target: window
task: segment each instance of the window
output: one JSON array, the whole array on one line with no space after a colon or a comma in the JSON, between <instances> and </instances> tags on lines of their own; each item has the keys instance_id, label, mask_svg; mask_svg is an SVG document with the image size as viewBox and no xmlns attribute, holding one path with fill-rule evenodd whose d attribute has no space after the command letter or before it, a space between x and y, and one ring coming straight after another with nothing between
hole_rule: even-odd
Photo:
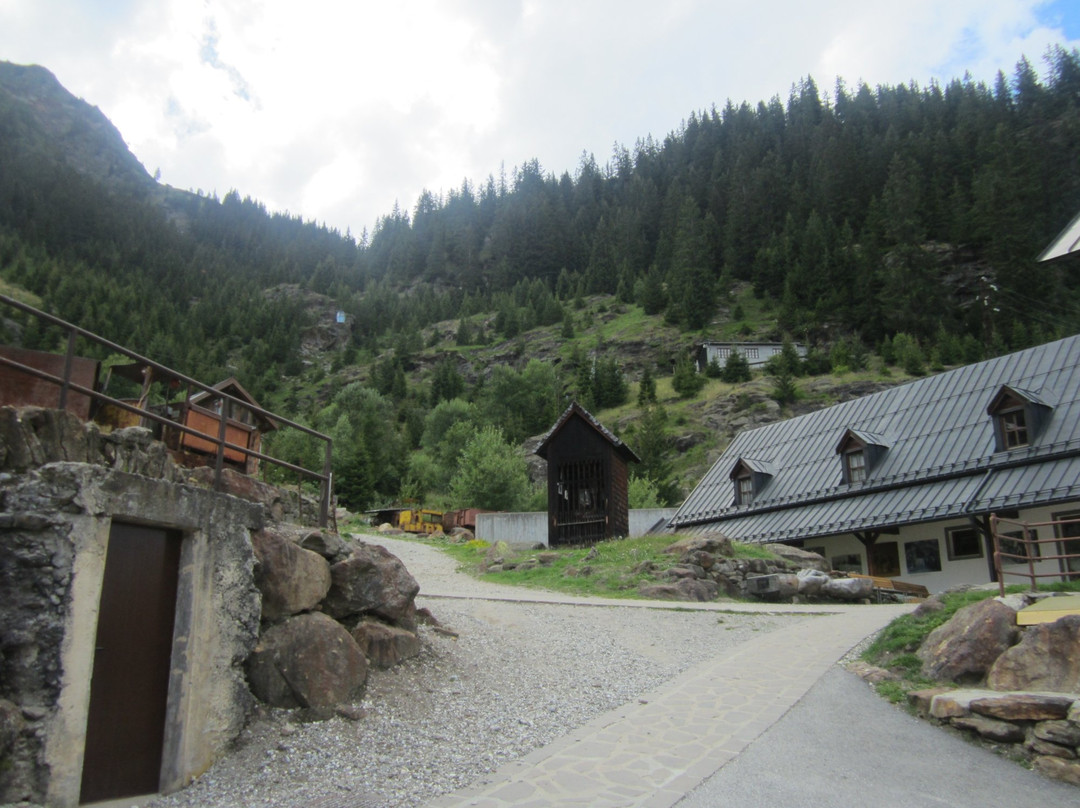
<instances>
[{"instance_id":1,"label":"window","mask_svg":"<svg viewBox=\"0 0 1080 808\"><path fill-rule=\"evenodd\" d=\"M740 458L732 470L729 477L734 487L734 506L749 506L761 492L775 473L775 469L769 462L750 458Z\"/></svg>"},{"instance_id":2,"label":"window","mask_svg":"<svg viewBox=\"0 0 1080 808\"><path fill-rule=\"evenodd\" d=\"M950 528L946 532L947 553L949 561L956 560L983 558L983 545L980 532L977 528L971 527Z\"/></svg>"},{"instance_id":3,"label":"window","mask_svg":"<svg viewBox=\"0 0 1080 808\"><path fill-rule=\"evenodd\" d=\"M987 412L992 419L996 452L1008 451L1032 445L1036 442L1052 415L1055 395L1052 390L1045 389L1035 392L1004 384L988 405Z\"/></svg>"},{"instance_id":4,"label":"window","mask_svg":"<svg viewBox=\"0 0 1080 808\"><path fill-rule=\"evenodd\" d=\"M750 504L753 500L754 493L753 488L753 481L750 474L747 474L737 477L737 484L738 500L737 504L742 505Z\"/></svg>"},{"instance_id":5,"label":"window","mask_svg":"<svg viewBox=\"0 0 1080 808\"><path fill-rule=\"evenodd\" d=\"M1010 449L1028 445L1029 441L1024 409L1019 409L1002 412L999 417L1005 448Z\"/></svg>"},{"instance_id":6,"label":"window","mask_svg":"<svg viewBox=\"0 0 1080 808\"><path fill-rule=\"evenodd\" d=\"M747 359L755 359L755 360L759 358L759 349L756 347L745 347L745 354Z\"/></svg>"},{"instance_id":7,"label":"window","mask_svg":"<svg viewBox=\"0 0 1080 808\"><path fill-rule=\"evenodd\" d=\"M847 484L863 483L867 480L870 472L883 458L888 449L888 441L886 436L858 429L847 428L837 444L835 451L841 458L842 483Z\"/></svg>"},{"instance_id":8,"label":"window","mask_svg":"<svg viewBox=\"0 0 1080 808\"><path fill-rule=\"evenodd\" d=\"M905 557L908 574L914 574L941 571L941 565L939 547L939 542L936 538L905 543Z\"/></svg>"},{"instance_id":9,"label":"window","mask_svg":"<svg viewBox=\"0 0 1080 808\"><path fill-rule=\"evenodd\" d=\"M865 456L862 449L846 452L844 458L847 471L847 482L852 483L863 482L866 478L866 473Z\"/></svg>"}]
</instances>

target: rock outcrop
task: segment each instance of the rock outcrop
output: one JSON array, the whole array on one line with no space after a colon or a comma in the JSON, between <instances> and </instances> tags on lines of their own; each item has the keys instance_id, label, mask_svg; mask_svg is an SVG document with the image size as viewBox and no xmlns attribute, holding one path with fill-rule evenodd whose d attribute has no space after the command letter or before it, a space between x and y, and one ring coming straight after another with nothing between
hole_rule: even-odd
<instances>
[{"instance_id":1,"label":"rock outcrop","mask_svg":"<svg viewBox=\"0 0 1080 808\"><path fill-rule=\"evenodd\" d=\"M768 545L776 558L736 558L731 540L719 533L681 538L663 551L676 558L676 563L658 574L667 581L642 586L639 591L641 597L690 601L715 600L718 596L745 597L787 602L829 599L850 602L867 600L874 595L872 580L865 578L850 578L843 574L829 571L828 562L819 554L786 545Z\"/></svg>"},{"instance_id":2,"label":"rock outcrop","mask_svg":"<svg viewBox=\"0 0 1080 808\"><path fill-rule=\"evenodd\" d=\"M1019 630L1016 625L1016 611L996 600L988 599L958 610L951 620L931 632L918 650L917 655L923 663L922 674L932 679L962 682L980 681L999 656L1019 640Z\"/></svg>"},{"instance_id":3,"label":"rock outcrop","mask_svg":"<svg viewBox=\"0 0 1080 808\"><path fill-rule=\"evenodd\" d=\"M1071 615L1049 624L1033 626L1025 630L1019 643L1008 648L994 661L987 674L987 685L994 690L1043 690L1080 693L1080 615Z\"/></svg>"},{"instance_id":4,"label":"rock outcrop","mask_svg":"<svg viewBox=\"0 0 1080 808\"><path fill-rule=\"evenodd\" d=\"M262 619L273 621L311 610L323 600L331 586L330 563L316 552L304 549L293 542L275 525L252 534L252 542L256 556L255 581L262 595Z\"/></svg>"},{"instance_id":5,"label":"rock outcrop","mask_svg":"<svg viewBox=\"0 0 1080 808\"><path fill-rule=\"evenodd\" d=\"M332 585L323 605L323 611L336 618L346 618L356 615L373 614L392 623L408 619L419 585L399 559L380 545L364 544L354 550L350 556L331 567Z\"/></svg>"},{"instance_id":6,"label":"rock outcrop","mask_svg":"<svg viewBox=\"0 0 1080 808\"><path fill-rule=\"evenodd\" d=\"M360 648L347 630L333 619L321 613L314 612L293 617L264 631L247 662L248 677L255 695L272 706L287 708L308 708L328 716L336 705L356 699L361 693L367 677L367 662Z\"/></svg>"}]
</instances>

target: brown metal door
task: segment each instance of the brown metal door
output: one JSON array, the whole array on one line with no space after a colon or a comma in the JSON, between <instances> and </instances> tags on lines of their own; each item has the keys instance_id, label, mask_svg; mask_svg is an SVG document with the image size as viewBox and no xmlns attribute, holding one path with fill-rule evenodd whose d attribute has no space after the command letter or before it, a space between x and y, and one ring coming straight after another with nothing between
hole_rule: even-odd
<instances>
[{"instance_id":1,"label":"brown metal door","mask_svg":"<svg viewBox=\"0 0 1080 808\"><path fill-rule=\"evenodd\" d=\"M82 803L158 792L164 734L181 539L179 534L161 529L116 523L111 528L105 567L96 638L81 793Z\"/></svg>"}]
</instances>

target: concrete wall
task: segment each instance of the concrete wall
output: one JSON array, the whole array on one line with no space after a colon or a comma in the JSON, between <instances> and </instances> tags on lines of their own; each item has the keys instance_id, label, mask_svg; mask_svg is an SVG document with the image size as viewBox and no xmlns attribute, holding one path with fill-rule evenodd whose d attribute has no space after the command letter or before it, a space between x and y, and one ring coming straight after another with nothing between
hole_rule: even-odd
<instances>
[{"instance_id":1,"label":"concrete wall","mask_svg":"<svg viewBox=\"0 0 1080 808\"><path fill-rule=\"evenodd\" d=\"M513 545L525 545L548 544L548 525L546 512L523 512L521 513L479 513L476 518L476 537L493 544L500 541Z\"/></svg>"},{"instance_id":2,"label":"concrete wall","mask_svg":"<svg viewBox=\"0 0 1080 808\"><path fill-rule=\"evenodd\" d=\"M113 519L179 530L183 535L161 777L162 791L175 791L206 770L240 732L252 702L241 666L257 640L261 600L253 582L254 557L249 532L261 528L264 511L260 506L207 490L84 463L58 462L25 473L0 473L0 567L5 591L0 599L0 653L4 667L0 681L0 697L17 705L30 719L24 742L8 756L8 766L0 772L0 803L25 799L59 807L78 806L98 611L110 529Z\"/></svg>"},{"instance_id":3,"label":"concrete wall","mask_svg":"<svg viewBox=\"0 0 1080 808\"><path fill-rule=\"evenodd\" d=\"M657 508L653 509L630 509L629 514L629 537L641 536L653 531L658 531L657 524L661 520L665 523L675 515L677 508Z\"/></svg>"},{"instance_id":4,"label":"concrete wall","mask_svg":"<svg viewBox=\"0 0 1080 808\"><path fill-rule=\"evenodd\" d=\"M476 537L490 543L502 541L512 545L548 545L548 524L546 512L527 512L525 513L481 513L476 516ZM661 519L666 520L671 518L677 509L630 509L629 514L629 535L633 537L643 535L651 529Z\"/></svg>"}]
</instances>

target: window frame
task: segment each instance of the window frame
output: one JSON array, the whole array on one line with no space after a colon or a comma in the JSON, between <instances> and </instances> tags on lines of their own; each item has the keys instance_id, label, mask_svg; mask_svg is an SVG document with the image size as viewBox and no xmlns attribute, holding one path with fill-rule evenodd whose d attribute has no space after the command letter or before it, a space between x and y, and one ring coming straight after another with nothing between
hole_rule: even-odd
<instances>
[{"instance_id":1,"label":"window frame","mask_svg":"<svg viewBox=\"0 0 1080 808\"><path fill-rule=\"evenodd\" d=\"M1030 445L1030 430L1027 422L1026 407L1020 406L999 411L996 416L1001 430L1003 450L1007 450L1022 448Z\"/></svg>"},{"instance_id":2,"label":"window frame","mask_svg":"<svg viewBox=\"0 0 1080 808\"><path fill-rule=\"evenodd\" d=\"M751 472L745 471L744 473L737 475L735 479L736 485L737 505L748 505L753 502L755 494L753 476Z\"/></svg>"},{"instance_id":3,"label":"window frame","mask_svg":"<svg viewBox=\"0 0 1080 808\"><path fill-rule=\"evenodd\" d=\"M865 448L860 445L843 453L843 460L845 468L845 481L849 484L865 482L867 478L868 466ZM857 457L858 465L854 462Z\"/></svg>"},{"instance_id":4,"label":"window frame","mask_svg":"<svg viewBox=\"0 0 1080 808\"><path fill-rule=\"evenodd\" d=\"M970 526L957 526L946 528L946 542L947 557L949 561L956 561L980 559L986 557L982 532L978 527ZM955 536L961 533L973 533L978 549L978 554L964 554L957 552L955 544Z\"/></svg>"}]
</instances>

